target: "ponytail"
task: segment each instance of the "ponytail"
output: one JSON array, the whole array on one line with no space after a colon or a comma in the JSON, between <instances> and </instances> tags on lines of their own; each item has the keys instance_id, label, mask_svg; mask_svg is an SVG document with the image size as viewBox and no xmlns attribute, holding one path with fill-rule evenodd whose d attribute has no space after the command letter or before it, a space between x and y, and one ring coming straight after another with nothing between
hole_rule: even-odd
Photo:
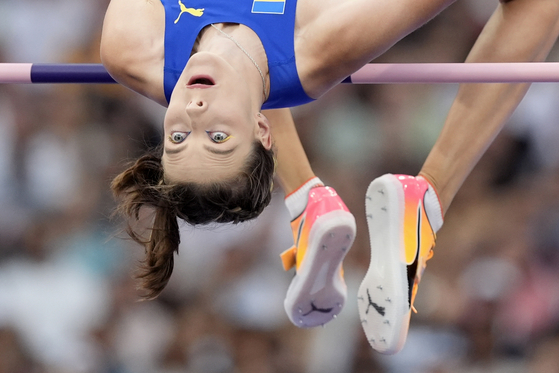
<instances>
[{"instance_id":1,"label":"ponytail","mask_svg":"<svg viewBox=\"0 0 559 373\"><path fill-rule=\"evenodd\" d=\"M155 149L137 160L123 172L114 178L111 184L111 188L119 203L115 212L125 217L127 221L126 230L130 238L144 247L146 256L142 262L137 277L140 281L140 288L145 290L144 299L155 299L166 286L172 273L174 264L174 253L179 251L180 236L177 217L192 225L208 224L213 222L224 223L237 223L256 218L270 202L275 164L273 152L264 148L260 142L255 142L253 151L247 159L244 169L232 179L210 184L189 183L170 185L164 184L164 173L161 161L162 147ZM152 207L155 212L153 226L146 231L137 229L142 207Z\"/></svg>"},{"instance_id":2,"label":"ponytail","mask_svg":"<svg viewBox=\"0 0 559 373\"><path fill-rule=\"evenodd\" d=\"M174 261L174 253L178 251L180 241L180 237L176 214L175 214L168 208L156 208L155 217L149 240L145 243L146 257L140 267L140 271L137 277L141 282L140 287L146 290L146 294L142 296L146 299L153 299L157 297L166 286L170 278L173 271Z\"/></svg>"}]
</instances>

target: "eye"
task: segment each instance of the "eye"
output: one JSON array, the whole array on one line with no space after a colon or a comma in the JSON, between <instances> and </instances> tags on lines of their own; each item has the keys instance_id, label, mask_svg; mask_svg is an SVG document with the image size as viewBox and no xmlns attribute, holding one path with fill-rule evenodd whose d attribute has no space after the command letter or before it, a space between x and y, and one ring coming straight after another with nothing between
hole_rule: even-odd
<instances>
[{"instance_id":1,"label":"eye","mask_svg":"<svg viewBox=\"0 0 559 373\"><path fill-rule=\"evenodd\" d=\"M211 140L216 143L222 143L230 139L232 137L231 136L226 134L226 133L219 131L207 131L207 133Z\"/></svg>"},{"instance_id":2,"label":"eye","mask_svg":"<svg viewBox=\"0 0 559 373\"><path fill-rule=\"evenodd\" d=\"M169 140L173 143L178 144L185 140L187 136L188 136L190 132L174 132L169 135Z\"/></svg>"}]
</instances>

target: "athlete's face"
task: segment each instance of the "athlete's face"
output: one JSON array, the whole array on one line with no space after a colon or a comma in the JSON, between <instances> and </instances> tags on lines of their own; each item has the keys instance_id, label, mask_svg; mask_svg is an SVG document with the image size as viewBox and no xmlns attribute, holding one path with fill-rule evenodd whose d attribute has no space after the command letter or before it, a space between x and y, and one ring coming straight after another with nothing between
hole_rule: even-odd
<instances>
[{"instance_id":1,"label":"athlete's face","mask_svg":"<svg viewBox=\"0 0 559 373\"><path fill-rule=\"evenodd\" d=\"M223 59L211 54L197 53L190 59L173 92L164 121L164 151L162 159L166 181L171 182L197 182L206 183L230 178L237 174L244 164L255 139L259 140L268 150L271 146L270 128L267 121L252 104L248 88L241 76Z\"/></svg>"}]
</instances>

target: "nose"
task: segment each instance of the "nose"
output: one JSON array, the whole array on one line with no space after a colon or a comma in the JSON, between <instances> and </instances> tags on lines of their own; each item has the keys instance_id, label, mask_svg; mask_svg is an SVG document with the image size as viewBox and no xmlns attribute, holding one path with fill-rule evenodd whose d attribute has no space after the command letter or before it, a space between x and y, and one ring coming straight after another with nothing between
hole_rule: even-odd
<instances>
[{"instance_id":1,"label":"nose","mask_svg":"<svg viewBox=\"0 0 559 373\"><path fill-rule=\"evenodd\" d=\"M187 113L192 113L192 114L204 112L207 109L208 105L206 102L200 99L190 101L187 105L186 108Z\"/></svg>"}]
</instances>

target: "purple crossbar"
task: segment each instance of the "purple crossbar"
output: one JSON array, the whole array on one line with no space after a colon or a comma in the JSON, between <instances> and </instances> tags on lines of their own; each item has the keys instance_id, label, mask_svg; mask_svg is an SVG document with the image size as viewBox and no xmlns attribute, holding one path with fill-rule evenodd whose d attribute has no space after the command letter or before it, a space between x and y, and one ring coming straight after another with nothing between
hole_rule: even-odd
<instances>
[{"instance_id":1,"label":"purple crossbar","mask_svg":"<svg viewBox=\"0 0 559 373\"><path fill-rule=\"evenodd\" d=\"M62 65L56 64L33 64L31 68L31 83L98 83L102 84L107 83L116 83L114 79L110 76L102 64L66 64Z\"/></svg>"},{"instance_id":2,"label":"purple crossbar","mask_svg":"<svg viewBox=\"0 0 559 373\"><path fill-rule=\"evenodd\" d=\"M363 84L423 83L507 83L530 82L559 82L559 62L543 62L541 63L435 63L405 64L368 64L345 80L344 83ZM116 83L101 64L30 64L0 63L0 84L5 83Z\"/></svg>"},{"instance_id":3,"label":"purple crossbar","mask_svg":"<svg viewBox=\"0 0 559 373\"><path fill-rule=\"evenodd\" d=\"M116 83L101 64L42 64L20 63L0 63L0 84L5 83L13 84L20 83L31 83L35 84L40 83L98 83L102 84L111 83Z\"/></svg>"}]
</instances>

